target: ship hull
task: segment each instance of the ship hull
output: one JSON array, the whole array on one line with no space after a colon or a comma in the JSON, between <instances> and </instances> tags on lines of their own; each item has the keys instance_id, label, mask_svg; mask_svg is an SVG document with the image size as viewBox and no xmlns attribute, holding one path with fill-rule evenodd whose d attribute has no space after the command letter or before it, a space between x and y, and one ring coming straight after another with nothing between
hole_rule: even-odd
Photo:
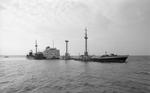
<instances>
[{"instance_id":1,"label":"ship hull","mask_svg":"<svg viewBox=\"0 0 150 93\"><path fill-rule=\"evenodd\" d=\"M43 55L43 53L41 52L36 53L38 54L32 55L27 55L26 57L29 59L34 59L39 60L46 59Z\"/></svg>"},{"instance_id":2,"label":"ship hull","mask_svg":"<svg viewBox=\"0 0 150 93\"><path fill-rule=\"evenodd\" d=\"M125 60L129 57L127 56L115 56L113 57L101 57L97 58L93 58L90 60L96 62L100 62L107 63L108 61L108 63L112 62L110 63L123 63L127 61Z\"/></svg>"}]
</instances>

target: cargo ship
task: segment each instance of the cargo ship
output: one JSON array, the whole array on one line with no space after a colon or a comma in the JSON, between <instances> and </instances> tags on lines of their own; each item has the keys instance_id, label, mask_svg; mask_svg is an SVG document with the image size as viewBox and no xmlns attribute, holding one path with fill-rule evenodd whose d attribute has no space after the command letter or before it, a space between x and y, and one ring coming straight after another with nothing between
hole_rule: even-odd
<instances>
[{"instance_id":1,"label":"cargo ship","mask_svg":"<svg viewBox=\"0 0 150 93\"><path fill-rule=\"evenodd\" d=\"M35 47L35 53L32 52L32 49L26 57L29 59L39 59L37 60L44 59L59 59L60 57L60 51L57 49L53 47L54 48L50 48L48 45L46 48L43 52L37 52L37 46L38 48L37 42L36 40Z\"/></svg>"}]
</instances>

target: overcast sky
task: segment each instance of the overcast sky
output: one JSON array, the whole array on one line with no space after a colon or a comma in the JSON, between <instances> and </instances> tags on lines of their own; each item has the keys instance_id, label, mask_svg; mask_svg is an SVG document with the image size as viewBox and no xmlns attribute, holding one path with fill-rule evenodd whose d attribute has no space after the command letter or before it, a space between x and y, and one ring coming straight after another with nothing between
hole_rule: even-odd
<instances>
[{"instance_id":1,"label":"overcast sky","mask_svg":"<svg viewBox=\"0 0 150 93\"><path fill-rule=\"evenodd\" d=\"M54 46L61 50L61 54L64 54L65 50L65 39L69 40L69 50L70 54L76 55L84 53L84 30L86 26L88 29L88 48L89 54L93 54L100 55L107 51L110 53L124 54L137 55L150 55L150 0L0 0L0 55L24 55L29 52L30 49L34 50L34 44L36 39L39 45L38 50L43 51L47 45L48 46L52 47L52 41L54 41Z\"/></svg>"}]
</instances>

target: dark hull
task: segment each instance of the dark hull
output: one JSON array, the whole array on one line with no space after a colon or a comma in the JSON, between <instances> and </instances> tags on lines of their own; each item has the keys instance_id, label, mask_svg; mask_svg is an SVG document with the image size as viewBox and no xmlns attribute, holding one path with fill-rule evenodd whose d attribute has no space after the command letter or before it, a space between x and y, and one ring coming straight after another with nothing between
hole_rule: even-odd
<instances>
[{"instance_id":1,"label":"dark hull","mask_svg":"<svg viewBox=\"0 0 150 93\"><path fill-rule=\"evenodd\" d=\"M37 55L35 56L25 56L29 59L33 59L38 60L46 59L46 58L42 56Z\"/></svg>"},{"instance_id":2,"label":"dark hull","mask_svg":"<svg viewBox=\"0 0 150 93\"><path fill-rule=\"evenodd\" d=\"M35 55L37 56L25 56L29 59L42 60L47 59L45 57L40 55ZM50 58L46 60L57 60L61 58L52 57L54 58Z\"/></svg>"},{"instance_id":3,"label":"dark hull","mask_svg":"<svg viewBox=\"0 0 150 93\"><path fill-rule=\"evenodd\" d=\"M97 58L93 58L90 60L96 62L100 62L107 63L108 61L108 63L112 62L110 63L123 63L127 61L125 60L129 57L127 56L115 56L113 57L101 57Z\"/></svg>"},{"instance_id":4,"label":"dark hull","mask_svg":"<svg viewBox=\"0 0 150 93\"><path fill-rule=\"evenodd\" d=\"M57 58L53 57L55 58L47 58L47 60L57 60L61 58Z\"/></svg>"}]
</instances>

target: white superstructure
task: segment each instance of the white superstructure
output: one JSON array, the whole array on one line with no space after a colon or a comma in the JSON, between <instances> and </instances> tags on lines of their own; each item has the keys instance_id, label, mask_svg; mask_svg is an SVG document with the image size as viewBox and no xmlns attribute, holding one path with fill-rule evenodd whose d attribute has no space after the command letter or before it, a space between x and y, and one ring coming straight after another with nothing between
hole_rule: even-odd
<instances>
[{"instance_id":1,"label":"white superstructure","mask_svg":"<svg viewBox=\"0 0 150 93\"><path fill-rule=\"evenodd\" d=\"M47 47L46 47L45 51L43 53L44 57L46 57L46 59L59 59L60 57L60 51L59 50L55 48L50 48L49 46Z\"/></svg>"}]
</instances>

